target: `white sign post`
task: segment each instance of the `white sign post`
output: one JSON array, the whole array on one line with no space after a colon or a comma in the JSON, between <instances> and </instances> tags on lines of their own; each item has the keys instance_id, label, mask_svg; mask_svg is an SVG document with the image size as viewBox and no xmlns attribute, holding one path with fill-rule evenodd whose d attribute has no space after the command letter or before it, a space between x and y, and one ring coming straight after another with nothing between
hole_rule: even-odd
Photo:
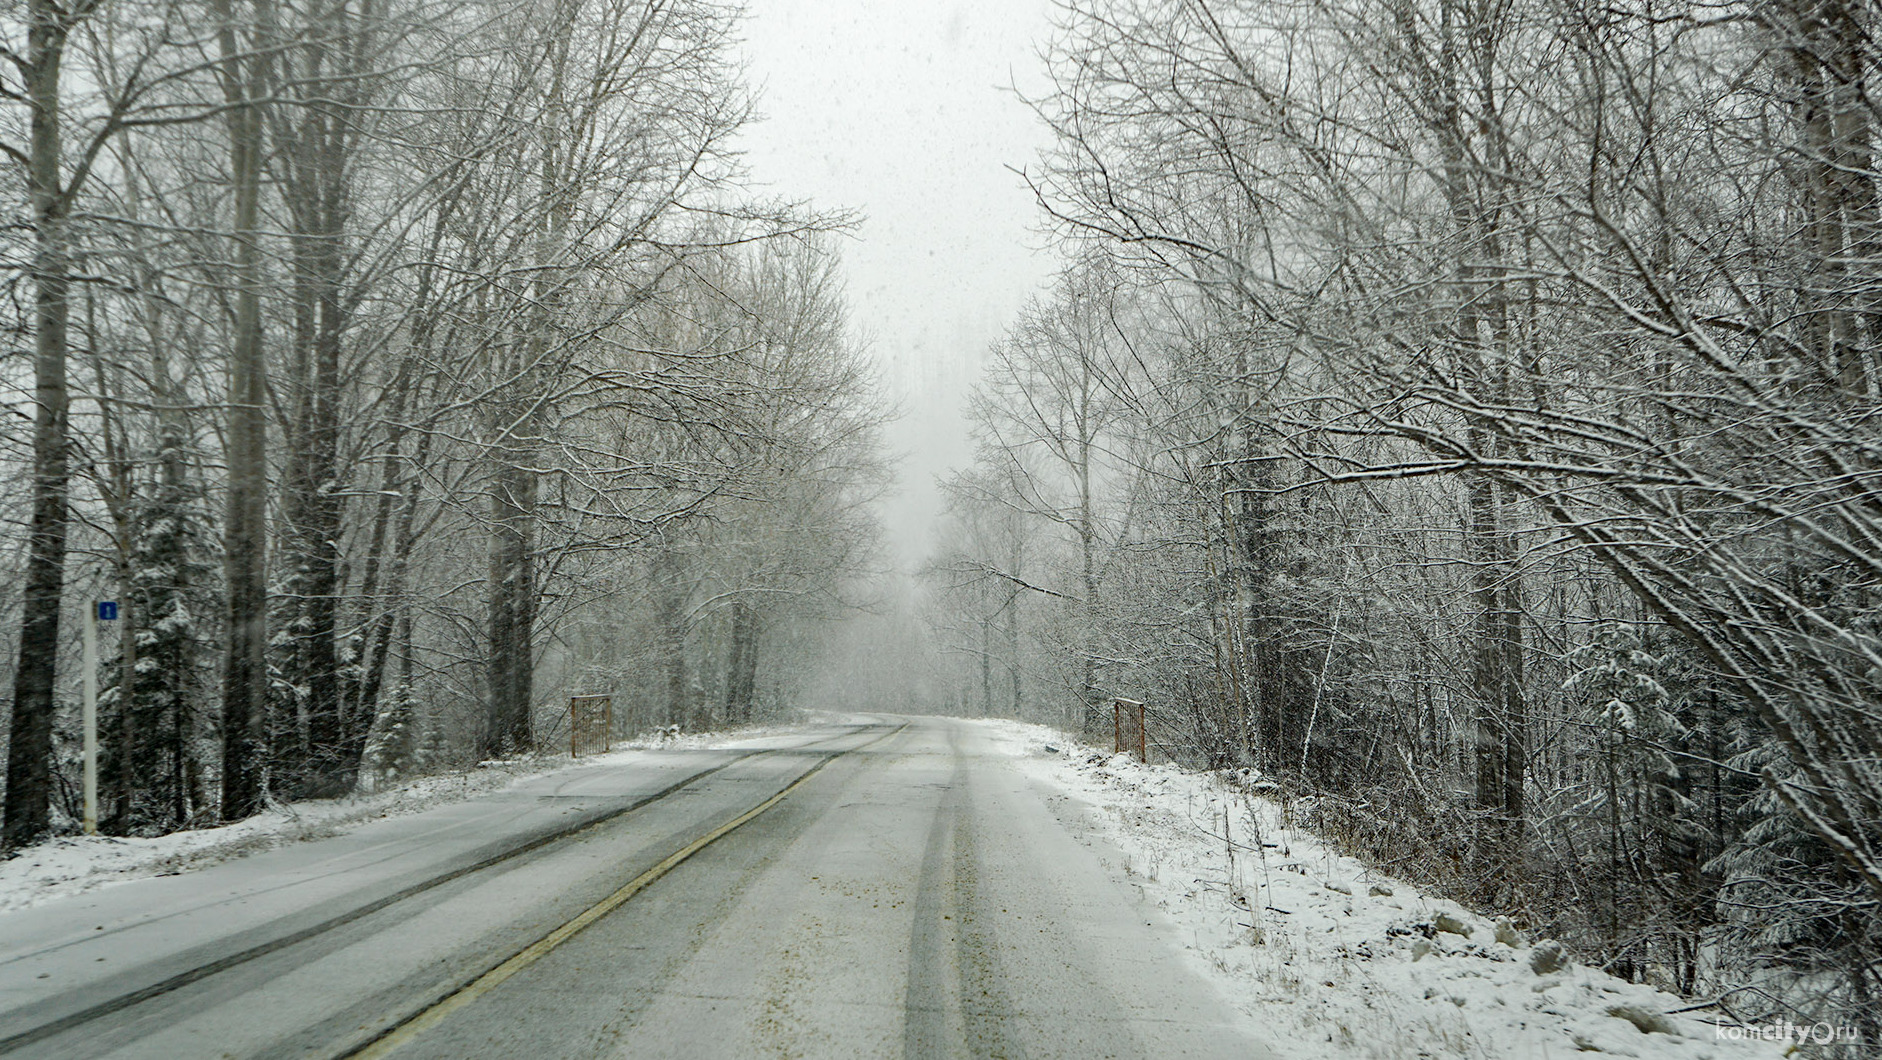
<instances>
[{"instance_id":1,"label":"white sign post","mask_svg":"<svg viewBox=\"0 0 1882 1060\"><path fill-rule=\"evenodd\" d=\"M83 629L82 753L83 757L83 830L85 835L95 835L97 831L97 618L96 607L87 608Z\"/></svg>"},{"instance_id":2,"label":"white sign post","mask_svg":"<svg viewBox=\"0 0 1882 1060\"><path fill-rule=\"evenodd\" d=\"M82 751L83 761L83 830L86 835L97 835L97 767L98 749L97 726L97 621L117 619L118 606L115 601L99 601L87 610L83 627Z\"/></svg>"}]
</instances>

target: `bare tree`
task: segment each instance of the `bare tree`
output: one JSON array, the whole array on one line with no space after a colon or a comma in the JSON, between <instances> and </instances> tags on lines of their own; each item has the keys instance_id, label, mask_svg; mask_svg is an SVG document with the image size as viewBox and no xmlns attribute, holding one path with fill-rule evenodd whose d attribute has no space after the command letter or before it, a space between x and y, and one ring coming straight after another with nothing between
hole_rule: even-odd
<instances>
[{"instance_id":1,"label":"bare tree","mask_svg":"<svg viewBox=\"0 0 1882 1060\"><path fill-rule=\"evenodd\" d=\"M188 35L177 28L181 11L167 4L93 38L86 35L102 9L98 3L61 4L31 0L24 11L25 42L8 42L4 53L14 81L5 88L6 101L27 111L23 138L0 144L0 152L20 168L34 234L29 271L33 285L34 401L32 510L10 732L4 829L0 843L7 850L38 838L47 830L54 698L67 543L71 445L68 350L78 240L73 213L108 146L128 128L151 124L187 124L200 115L152 112L145 106L152 91L174 74L163 62L190 47ZM102 76L73 99L64 82L65 68L78 43L95 52L107 41L122 50L117 62L87 71Z\"/></svg>"}]
</instances>

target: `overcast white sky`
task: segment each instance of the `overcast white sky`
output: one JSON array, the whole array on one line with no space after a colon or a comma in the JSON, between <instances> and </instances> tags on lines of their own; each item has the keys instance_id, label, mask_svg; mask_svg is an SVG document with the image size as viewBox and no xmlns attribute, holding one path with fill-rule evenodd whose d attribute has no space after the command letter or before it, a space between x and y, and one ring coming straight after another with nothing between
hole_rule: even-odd
<instances>
[{"instance_id":1,"label":"overcast white sky","mask_svg":"<svg viewBox=\"0 0 1882 1060\"><path fill-rule=\"evenodd\" d=\"M971 0L906 4L871 0L750 0L746 52L764 118L744 140L752 175L773 194L861 212L860 238L842 241L854 329L863 334L907 412L887 435L891 448L907 454L901 466L901 493L886 512L891 541L905 564L922 558L939 506L933 476L972 458L959 417L960 400L977 375L981 356L1029 297L1048 282L1054 263L1042 249L1033 200L1020 179L1005 167L1029 164L1047 137L1007 86L1035 89L1042 79L1034 45L1049 31L1049 0Z\"/></svg>"}]
</instances>

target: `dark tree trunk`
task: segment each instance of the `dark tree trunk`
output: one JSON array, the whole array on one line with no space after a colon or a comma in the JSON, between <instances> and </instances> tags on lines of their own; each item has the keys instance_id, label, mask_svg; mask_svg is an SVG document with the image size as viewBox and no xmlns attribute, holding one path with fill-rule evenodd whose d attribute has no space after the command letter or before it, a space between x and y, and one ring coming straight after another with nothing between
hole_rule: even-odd
<instances>
[{"instance_id":1,"label":"dark tree trunk","mask_svg":"<svg viewBox=\"0 0 1882 1060\"><path fill-rule=\"evenodd\" d=\"M654 571L658 613L657 617L666 681L666 715L669 724L691 726L688 691L689 682L685 655L687 628L685 609L686 592L682 572L682 564L677 550L668 544L658 555Z\"/></svg>"},{"instance_id":2,"label":"dark tree trunk","mask_svg":"<svg viewBox=\"0 0 1882 1060\"><path fill-rule=\"evenodd\" d=\"M528 750L533 746L531 723L533 692L533 627L537 603L533 555L533 527L537 487L534 471L510 464L500 469L491 493L493 527L489 611L488 705L484 751L492 757Z\"/></svg>"},{"instance_id":3,"label":"dark tree trunk","mask_svg":"<svg viewBox=\"0 0 1882 1060\"><path fill-rule=\"evenodd\" d=\"M1498 107L1486 53L1494 33L1480 12L1455 0L1444 0L1435 70L1425 103L1442 161L1443 189L1455 239L1453 337L1459 378L1474 386L1482 403L1492 407L1507 401L1510 335L1501 270L1503 187L1495 173L1474 163L1480 153L1500 157ZM1522 690L1522 621L1515 540L1506 515L1507 489L1480 471L1467 482L1466 533L1472 566L1470 589L1474 611L1470 668L1479 859L1500 878L1510 872L1521 852L1527 707ZM1495 458L1503 450L1492 423L1480 419L1467 428L1472 450Z\"/></svg>"},{"instance_id":4,"label":"dark tree trunk","mask_svg":"<svg viewBox=\"0 0 1882 1060\"><path fill-rule=\"evenodd\" d=\"M1873 274L1878 252L1878 219L1872 146L1875 111L1868 94L1876 47L1863 23L1864 3L1848 0L1784 0L1756 6L1757 17L1766 23L1790 61L1782 70L1794 109L1798 137L1796 169L1802 225L1799 232L1802 337L1820 372L1853 396L1872 392L1875 367L1867 358L1882 325L1882 297L1877 296Z\"/></svg>"},{"instance_id":5,"label":"dark tree trunk","mask_svg":"<svg viewBox=\"0 0 1882 1060\"><path fill-rule=\"evenodd\" d=\"M1101 724L1102 712L1097 682L1098 623L1099 609L1096 561L1097 546L1091 483L1091 444L1089 438L1080 438L1080 459L1076 467L1079 492L1079 525L1082 599L1080 603L1081 616L1080 691L1081 714L1079 722L1085 732L1093 731Z\"/></svg>"},{"instance_id":6,"label":"dark tree trunk","mask_svg":"<svg viewBox=\"0 0 1882 1060\"><path fill-rule=\"evenodd\" d=\"M746 599L740 598L733 605L730 653L727 672L727 690L725 704L725 720L730 723L744 723L752 721L759 638L757 614Z\"/></svg>"},{"instance_id":7,"label":"dark tree trunk","mask_svg":"<svg viewBox=\"0 0 1882 1060\"><path fill-rule=\"evenodd\" d=\"M343 496L340 461L341 358L347 325L345 238L350 214L348 161L352 123L338 111L365 96L356 53L365 31L342 5L314 5L304 17L314 31L305 48L294 50L282 91L297 94L296 120L276 123L285 144L284 189L293 223L295 315L295 409L286 490L287 531L281 546L291 557L286 629L293 639L284 664L297 718L304 723L300 756L280 763L298 795L333 796L352 786L365 722L346 718L342 693L339 598L342 588Z\"/></svg>"},{"instance_id":8,"label":"dark tree trunk","mask_svg":"<svg viewBox=\"0 0 1882 1060\"><path fill-rule=\"evenodd\" d=\"M146 735L156 735L149 725L150 712L139 705L137 673L137 630L148 599L136 591L135 569L130 559L135 540L126 540L119 572L120 595L124 602L119 614L118 625L120 668L117 682L118 746L111 751L116 767L111 830L120 833L127 831L134 822L135 805L141 792L158 783L158 774L143 768L151 756L152 746Z\"/></svg>"},{"instance_id":9,"label":"dark tree trunk","mask_svg":"<svg viewBox=\"0 0 1882 1060\"><path fill-rule=\"evenodd\" d=\"M994 717L993 701L992 660L992 630L994 616L990 608L987 580L982 579L980 596L982 614L980 635L980 680L982 695L981 717Z\"/></svg>"},{"instance_id":10,"label":"dark tree trunk","mask_svg":"<svg viewBox=\"0 0 1882 1060\"><path fill-rule=\"evenodd\" d=\"M1023 690L1023 676L1021 654L1021 595L1019 590L1015 589L1010 592L1007 607L1007 636L1009 700L1010 704L1008 716L1017 719L1022 718Z\"/></svg>"},{"instance_id":11,"label":"dark tree trunk","mask_svg":"<svg viewBox=\"0 0 1882 1060\"><path fill-rule=\"evenodd\" d=\"M339 328L334 320L338 300L329 283L321 283L311 377L306 382L289 479L289 540L283 544L293 552L289 607L292 648L285 665L293 686L305 689L305 700L297 705L306 718L304 761L287 763L287 772L297 778L297 795L332 797L349 786L356 762L348 761L340 698L339 649L337 630L342 508L337 481Z\"/></svg>"},{"instance_id":12,"label":"dark tree trunk","mask_svg":"<svg viewBox=\"0 0 1882 1060\"><path fill-rule=\"evenodd\" d=\"M261 265L258 228L261 160L258 59L242 57L229 0L219 0L216 13L222 22L220 37L225 93L230 104L231 176L235 194L235 269L237 288L230 367L230 407L227 434L228 491L224 531L228 644L223 671L223 751L221 817L232 822L261 811L264 797L261 766L266 750L267 669L266 498L266 390L260 310Z\"/></svg>"},{"instance_id":13,"label":"dark tree trunk","mask_svg":"<svg viewBox=\"0 0 1882 1060\"><path fill-rule=\"evenodd\" d=\"M1496 552L1497 522L1495 516L1492 482L1478 475L1469 484L1469 538L1473 549L1472 592L1474 613L1470 678L1474 712L1476 810L1488 820L1502 817L1506 780L1504 688L1506 684L1500 578L1502 573ZM1500 826L1490 823L1485 830L1486 839L1500 834Z\"/></svg>"},{"instance_id":14,"label":"dark tree trunk","mask_svg":"<svg viewBox=\"0 0 1882 1060\"><path fill-rule=\"evenodd\" d=\"M364 640L360 683L351 710L368 725L375 716L397 630L403 628L409 640L409 607L405 597L410 558L417 536L417 519L422 483L417 473L407 470L401 480L394 471L405 463L398 452L399 439L395 435L386 473L386 490L400 489L400 512L383 591L384 604L376 621ZM425 466L432 435L420 436L415 455L409 460L412 468ZM369 602L377 595L378 581L376 575L368 578L366 596ZM400 656L400 667L406 667L407 660ZM394 499L387 495L388 505ZM400 682L405 680L402 668Z\"/></svg>"},{"instance_id":15,"label":"dark tree trunk","mask_svg":"<svg viewBox=\"0 0 1882 1060\"><path fill-rule=\"evenodd\" d=\"M67 30L63 9L47 0L32 0L28 8L28 52L24 68L31 118L28 178L35 242L31 268L34 285L34 359L35 397L33 499L9 742L3 828L0 849L14 849L42 837L48 829L55 685L68 520L69 438L66 370L70 256L65 225L68 204L62 183L59 102L62 56Z\"/></svg>"}]
</instances>

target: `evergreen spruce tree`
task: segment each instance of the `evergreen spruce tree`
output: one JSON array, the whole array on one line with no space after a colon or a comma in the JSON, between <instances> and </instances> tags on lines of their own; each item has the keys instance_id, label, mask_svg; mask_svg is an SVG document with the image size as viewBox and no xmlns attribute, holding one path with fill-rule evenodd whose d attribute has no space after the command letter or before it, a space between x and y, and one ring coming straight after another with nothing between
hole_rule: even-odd
<instances>
[{"instance_id":1,"label":"evergreen spruce tree","mask_svg":"<svg viewBox=\"0 0 1882 1060\"><path fill-rule=\"evenodd\" d=\"M383 702L368 732L358 772L358 789L367 792L378 791L422 773L422 757L418 734L416 702L410 684L402 681Z\"/></svg>"},{"instance_id":2,"label":"evergreen spruce tree","mask_svg":"<svg viewBox=\"0 0 1882 1060\"><path fill-rule=\"evenodd\" d=\"M136 617L136 676L130 697L122 696L121 667L114 662L103 667L109 683L100 698L105 731L118 737L105 743L107 775L119 780L127 802L112 814L120 829L137 834L159 834L183 827L207 807L200 765L212 741L204 723L208 680L202 669L214 605L207 519L199 489L187 478L183 431L177 424L164 428L155 476L137 500L136 535L126 605Z\"/></svg>"},{"instance_id":3,"label":"evergreen spruce tree","mask_svg":"<svg viewBox=\"0 0 1882 1060\"><path fill-rule=\"evenodd\" d=\"M1616 947L1611 966L1631 978L1643 967L1673 968L1688 987L1698 962L1689 941L1711 913L1682 899L1695 893L1707 836L1701 804L1693 798L1688 770L1696 762L1689 668L1663 630L1614 625L1603 629L1592 643L1571 654L1565 692L1578 693L1588 705L1593 794L1583 805L1587 832L1599 838L1586 844L1584 871L1605 898L1605 934Z\"/></svg>"}]
</instances>

